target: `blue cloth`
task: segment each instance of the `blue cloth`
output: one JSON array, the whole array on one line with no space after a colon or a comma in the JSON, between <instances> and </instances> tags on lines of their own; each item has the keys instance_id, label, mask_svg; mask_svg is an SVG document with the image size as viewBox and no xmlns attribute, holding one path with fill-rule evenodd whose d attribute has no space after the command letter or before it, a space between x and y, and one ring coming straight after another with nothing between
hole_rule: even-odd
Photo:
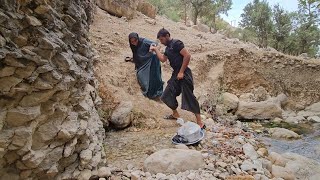
<instances>
[{"instance_id":1,"label":"blue cloth","mask_svg":"<svg viewBox=\"0 0 320 180\"><path fill-rule=\"evenodd\" d=\"M145 39L140 38L139 40L139 44L138 45L133 52L134 54L133 58L134 57L133 61L134 61L136 67L136 71L137 79L142 91L143 95L151 99L153 99L161 96L163 92L163 85L160 62L157 56L149 51L150 45L155 42Z\"/></svg>"}]
</instances>

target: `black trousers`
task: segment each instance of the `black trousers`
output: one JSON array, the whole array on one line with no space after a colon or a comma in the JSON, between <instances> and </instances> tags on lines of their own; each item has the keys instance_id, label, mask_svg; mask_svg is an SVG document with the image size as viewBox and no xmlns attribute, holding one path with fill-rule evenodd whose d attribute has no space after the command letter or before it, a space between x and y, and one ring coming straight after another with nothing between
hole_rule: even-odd
<instances>
[{"instance_id":1,"label":"black trousers","mask_svg":"<svg viewBox=\"0 0 320 180\"><path fill-rule=\"evenodd\" d=\"M193 79L191 69L187 68L184 73L184 77L181 81L177 79L177 74L175 71L172 75L172 76L167 83L167 86L164 91L162 97L161 95L161 100L170 108L175 111L178 107L178 102L176 98L178 96L182 93L182 102L181 109L189 111L195 114L200 114L200 108L199 103L196 98L193 92L194 88Z\"/></svg>"}]
</instances>

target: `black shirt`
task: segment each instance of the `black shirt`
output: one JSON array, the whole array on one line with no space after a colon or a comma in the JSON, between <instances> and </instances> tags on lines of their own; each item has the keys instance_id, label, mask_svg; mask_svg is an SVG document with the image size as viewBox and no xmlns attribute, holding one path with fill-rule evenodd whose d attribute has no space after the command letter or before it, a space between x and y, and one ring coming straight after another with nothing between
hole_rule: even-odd
<instances>
[{"instance_id":1,"label":"black shirt","mask_svg":"<svg viewBox=\"0 0 320 180\"><path fill-rule=\"evenodd\" d=\"M168 57L170 64L170 65L173 69L174 73L178 73L180 71L183 61L183 57L180 53L180 52L184 47L184 45L182 41L176 39L172 39L167 45L164 55Z\"/></svg>"}]
</instances>

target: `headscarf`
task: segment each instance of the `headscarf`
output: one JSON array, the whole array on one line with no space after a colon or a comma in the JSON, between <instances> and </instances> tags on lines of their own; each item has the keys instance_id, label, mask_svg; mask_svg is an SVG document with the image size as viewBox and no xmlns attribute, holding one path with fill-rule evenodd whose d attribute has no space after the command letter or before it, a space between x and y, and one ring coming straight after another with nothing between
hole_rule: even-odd
<instances>
[{"instance_id":1,"label":"headscarf","mask_svg":"<svg viewBox=\"0 0 320 180\"><path fill-rule=\"evenodd\" d=\"M139 35L137 33L133 32L129 34L129 44L133 54L133 60L135 60L137 55L137 51L138 47L142 44L143 40L143 38L139 38ZM131 37L132 38L138 39L138 45L136 46L131 44L130 41Z\"/></svg>"}]
</instances>

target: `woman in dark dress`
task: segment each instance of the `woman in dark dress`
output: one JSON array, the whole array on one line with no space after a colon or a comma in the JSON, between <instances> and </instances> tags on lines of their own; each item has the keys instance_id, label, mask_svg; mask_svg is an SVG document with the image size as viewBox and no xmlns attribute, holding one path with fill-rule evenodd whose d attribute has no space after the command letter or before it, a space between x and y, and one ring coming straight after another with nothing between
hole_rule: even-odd
<instances>
[{"instance_id":1,"label":"woman in dark dress","mask_svg":"<svg viewBox=\"0 0 320 180\"><path fill-rule=\"evenodd\" d=\"M157 55L149 51L151 45L156 45L156 43L152 41L145 38L140 38L137 33L129 33L129 42L133 55L133 61L135 65L136 73L138 82L141 88L143 95L151 99L158 99L162 95L163 91L163 84L161 72L161 66L159 61Z\"/></svg>"}]
</instances>

